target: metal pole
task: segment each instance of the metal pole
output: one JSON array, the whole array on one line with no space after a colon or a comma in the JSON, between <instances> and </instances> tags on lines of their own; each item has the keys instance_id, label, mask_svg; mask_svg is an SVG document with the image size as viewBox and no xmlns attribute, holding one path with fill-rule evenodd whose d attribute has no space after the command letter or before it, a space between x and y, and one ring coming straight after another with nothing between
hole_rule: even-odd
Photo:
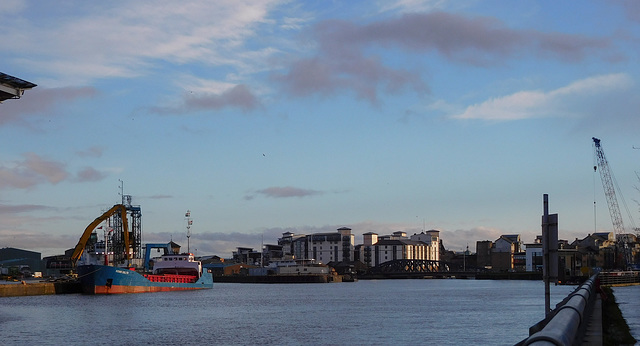
<instances>
[{"instance_id":1,"label":"metal pole","mask_svg":"<svg viewBox=\"0 0 640 346\"><path fill-rule=\"evenodd\" d=\"M543 276L545 288L545 317L547 317L551 311L550 306L550 286L549 279L550 269L549 246L549 234L548 230L549 226L548 217L549 217L548 210L548 194L543 194L543 206L542 229L543 253Z\"/></svg>"}]
</instances>

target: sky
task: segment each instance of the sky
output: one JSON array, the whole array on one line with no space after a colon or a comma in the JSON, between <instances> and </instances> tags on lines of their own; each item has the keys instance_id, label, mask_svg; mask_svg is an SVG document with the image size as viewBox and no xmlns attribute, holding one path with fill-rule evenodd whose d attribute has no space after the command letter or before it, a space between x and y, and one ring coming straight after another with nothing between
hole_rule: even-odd
<instances>
[{"instance_id":1,"label":"sky","mask_svg":"<svg viewBox=\"0 0 640 346\"><path fill-rule=\"evenodd\" d=\"M142 208L143 243L174 241L186 247L186 210L192 214L190 252L228 257L236 247L276 243L283 232L305 233L330 232L349 226L360 244L364 233L418 232L439 229L445 249L474 251L476 240L496 240L503 234L520 234L524 243L531 243L540 232L544 193L549 195L549 212L559 214L559 238L571 240L599 231L613 231L599 172L594 172L593 136L599 138L620 190L618 198L627 229L638 223L639 212L640 130L640 2L629 0L565 2L550 1L402 0L376 1L112 1L108 2L7 0L0 2L0 71L38 85L18 99L0 103L0 247L15 247L55 255L74 247L87 225L127 194Z\"/></svg>"}]
</instances>

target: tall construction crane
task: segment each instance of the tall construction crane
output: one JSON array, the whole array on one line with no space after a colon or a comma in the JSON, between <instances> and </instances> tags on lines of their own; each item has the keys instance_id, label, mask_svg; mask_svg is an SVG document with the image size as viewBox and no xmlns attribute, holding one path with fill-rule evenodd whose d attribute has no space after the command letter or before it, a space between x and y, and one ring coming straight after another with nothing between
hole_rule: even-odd
<instances>
[{"instance_id":1,"label":"tall construction crane","mask_svg":"<svg viewBox=\"0 0 640 346\"><path fill-rule=\"evenodd\" d=\"M592 137L594 143L595 153L595 157L597 161L597 166L594 164L594 171L596 171L599 166L600 170L600 174L611 217L612 220L617 250L623 252L626 264L630 264L631 260L629 250L623 240L623 235L626 234L619 206L616 197L615 186L609 166L608 162L606 158L600 143L600 139Z\"/></svg>"}]
</instances>

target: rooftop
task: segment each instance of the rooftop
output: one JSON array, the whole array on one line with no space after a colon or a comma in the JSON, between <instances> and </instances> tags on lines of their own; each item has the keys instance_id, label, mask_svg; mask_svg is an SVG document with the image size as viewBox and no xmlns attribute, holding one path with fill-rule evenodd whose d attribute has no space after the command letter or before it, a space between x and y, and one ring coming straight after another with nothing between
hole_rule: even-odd
<instances>
[{"instance_id":1,"label":"rooftop","mask_svg":"<svg viewBox=\"0 0 640 346\"><path fill-rule=\"evenodd\" d=\"M19 99L25 91L37 86L36 84L26 81L16 77L5 74L0 71L0 102L4 101L8 99Z\"/></svg>"}]
</instances>

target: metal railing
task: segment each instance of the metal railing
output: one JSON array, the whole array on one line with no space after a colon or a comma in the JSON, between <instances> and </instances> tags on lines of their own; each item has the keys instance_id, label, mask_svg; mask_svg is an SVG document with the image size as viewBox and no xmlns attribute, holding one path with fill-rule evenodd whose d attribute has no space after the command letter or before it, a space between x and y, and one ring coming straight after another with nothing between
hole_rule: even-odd
<instances>
[{"instance_id":1,"label":"metal railing","mask_svg":"<svg viewBox=\"0 0 640 346\"><path fill-rule=\"evenodd\" d=\"M591 314L597 293L598 277L597 273L588 279L561 302L556 307L551 313L549 317L530 328L530 336L517 345L572 345L581 342L581 338L585 331L588 324L588 320Z\"/></svg>"}]
</instances>

